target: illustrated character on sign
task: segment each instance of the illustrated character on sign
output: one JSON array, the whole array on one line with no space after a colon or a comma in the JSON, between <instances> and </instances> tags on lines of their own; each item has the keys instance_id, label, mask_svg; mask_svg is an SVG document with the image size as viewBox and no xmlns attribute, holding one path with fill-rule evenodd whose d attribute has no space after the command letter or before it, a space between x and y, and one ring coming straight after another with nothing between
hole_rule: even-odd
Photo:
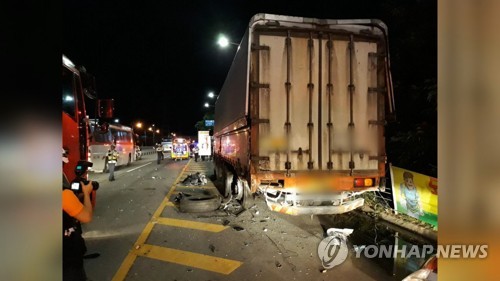
<instances>
[{"instance_id":1,"label":"illustrated character on sign","mask_svg":"<svg viewBox=\"0 0 500 281\"><path fill-rule=\"evenodd\" d=\"M413 180L413 174L407 171L403 172L403 178L404 182L400 184L401 196L402 200L404 200L407 204L402 204L406 207L408 215L418 219L423 215L420 204L420 200L418 192Z\"/></svg>"}]
</instances>

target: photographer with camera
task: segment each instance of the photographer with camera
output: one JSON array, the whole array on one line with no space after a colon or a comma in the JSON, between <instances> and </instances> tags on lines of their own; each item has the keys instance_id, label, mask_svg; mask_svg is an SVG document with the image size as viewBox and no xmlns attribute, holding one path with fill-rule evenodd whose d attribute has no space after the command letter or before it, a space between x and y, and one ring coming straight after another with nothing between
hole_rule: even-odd
<instances>
[{"instance_id":1,"label":"photographer with camera","mask_svg":"<svg viewBox=\"0 0 500 281\"><path fill-rule=\"evenodd\" d=\"M87 223L92 220L93 212L93 208L91 196L92 192L98 188L98 183L84 180L83 176L86 172L89 165L86 165L85 161L80 161L77 165L75 172L78 177L70 184L63 174L62 210L63 208L63 280L87 280L83 262L84 256L87 249L82 234L81 223ZM68 163L68 160L63 153L63 163Z\"/></svg>"}]
</instances>

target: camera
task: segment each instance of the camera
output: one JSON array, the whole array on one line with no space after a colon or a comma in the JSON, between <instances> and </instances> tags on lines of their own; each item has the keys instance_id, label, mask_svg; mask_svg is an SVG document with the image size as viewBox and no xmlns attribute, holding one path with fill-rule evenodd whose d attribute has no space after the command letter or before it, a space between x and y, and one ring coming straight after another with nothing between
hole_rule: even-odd
<instances>
[{"instance_id":1,"label":"camera","mask_svg":"<svg viewBox=\"0 0 500 281\"><path fill-rule=\"evenodd\" d=\"M92 183L93 189L93 190L97 190L99 187L99 183L95 181L91 181L86 180L83 176L88 170L88 168L93 166L93 163L87 161L81 160L76 164L75 170L76 178L72 181L71 186L71 190L76 194L82 193L82 187L80 182L84 182L82 183L87 184L90 182Z\"/></svg>"}]
</instances>

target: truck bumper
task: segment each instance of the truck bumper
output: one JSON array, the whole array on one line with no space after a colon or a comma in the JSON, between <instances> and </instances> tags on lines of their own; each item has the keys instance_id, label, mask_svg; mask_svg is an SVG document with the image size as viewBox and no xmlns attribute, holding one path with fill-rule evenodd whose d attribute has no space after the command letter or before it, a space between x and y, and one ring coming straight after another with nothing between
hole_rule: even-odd
<instances>
[{"instance_id":1,"label":"truck bumper","mask_svg":"<svg viewBox=\"0 0 500 281\"><path fill-rule=\"evenodd\" d=\"M339 214L348 212L353 210L364 205L364 198L358 198L351 201L346 202L341 205L335 206L285 206L279 203L269 202L268 200L267 204L270 210L291 215L312 215L335 214Z\"/></svg>"}]
</instances>

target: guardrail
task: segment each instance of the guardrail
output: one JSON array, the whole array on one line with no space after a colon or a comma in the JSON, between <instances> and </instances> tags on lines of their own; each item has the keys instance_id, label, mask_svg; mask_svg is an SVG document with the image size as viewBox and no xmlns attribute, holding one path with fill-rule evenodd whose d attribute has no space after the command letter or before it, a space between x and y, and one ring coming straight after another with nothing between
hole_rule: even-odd
<instances>
[{"instance_id":1,"label":"guardrail","mask_svg":"<svg viewBox=\"0 0 500 281\"><path fill-rule=\"evenodd\" d=\"M142 155L152 155L156 153L157 152L153 149L143 149L142 151Z\"/></svg>"}]
</instances>

